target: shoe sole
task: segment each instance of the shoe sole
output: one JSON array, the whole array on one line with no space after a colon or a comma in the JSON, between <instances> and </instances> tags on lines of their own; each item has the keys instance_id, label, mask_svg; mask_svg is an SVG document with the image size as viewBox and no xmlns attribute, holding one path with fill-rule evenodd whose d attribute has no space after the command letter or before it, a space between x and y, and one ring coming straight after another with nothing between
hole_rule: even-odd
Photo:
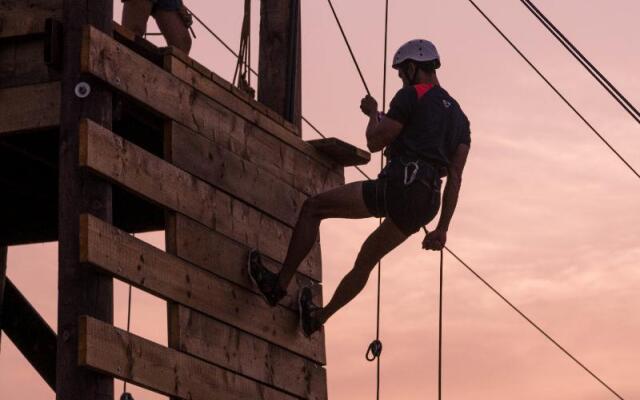
<instances>
[{"instance_id":1,"label":"shoe sole","mask_svg":"<svg viewBox=\"0 0 640 400\"><path fill-rule=\"evenodd\" d=\"M302 321L303 319L303 308L302 303L303 289L299 290L298 295L298 308L299 320L298 322L299 328L303 335L308 338L309 337L304 330Z\"/></svg>"}]
</instances>

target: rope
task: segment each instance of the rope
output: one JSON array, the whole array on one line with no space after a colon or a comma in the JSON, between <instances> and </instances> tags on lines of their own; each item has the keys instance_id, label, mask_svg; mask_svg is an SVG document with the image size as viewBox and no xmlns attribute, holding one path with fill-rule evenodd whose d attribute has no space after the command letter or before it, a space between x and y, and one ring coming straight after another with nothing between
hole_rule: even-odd
<instances>
[{"instance_id":1,"label":"rope","mask_svg":"<svg viewBox=\"0 0 640 400\"><path fill-rule=\"evenodd\" d=\"M372 95L368 87L364 77L350 45L341 23L336 12L334 8L331 0L327 0L339 29L346 44L350 54L353 62L355 66L366 91L368 95Z\"/></svg>"},{"instance_id":2,"label":"rope","mask_svg":"<svg viewBox=\"0 0 640 400\"><path fill-rule=\"evenodd\" d=\"M608 385L567 350L562 346L545 331L511 302L488 282L451 250L445 246L444 248L459 262L477 278L499 297L517 313L550 341L559 349L572 360L581 367L620 400L624 400L622 396L620 395Z\"/></svg>"},{"instance_id":3,"label":"rope","mask_svg":"<svg viewBox=\"0 0 640 400\"><path fill-rule=\"evenodd\" d=\"M523 59L535 72L563 101L591 130L626 166L638 179L640 179L640 175L630 164L593 126L572 104L546 77L520 50L502 31L484 12L473 0L467 0L486 20L502 37Z\"/></svg>"},{"instance_id":4,"label":"rope","mask_svg":"<svg viewBox=\"0 0 640 400\"><path fill-rule=\"evenodd\" d=\"M623 95L619 91L573 44L564 35L530 0L520 0L525 6L547 29L576 59L589 73L618 103L626 111L631 115L637 123L640 123L640 113L628 99Z\"/></svg>"},{"instance_id":5,"label":"rope","mask_svg":"<svg viewBox=\"0 0 640 400\"><path fill-rule=\"evenodd\" d=\"M442 388L442 342L443 336L442 332L443 324L443 289L444 267L443 252L444 251L440 250L440 256L439 289L439 320L438 325L439 329L438 338L438 400L441 400Z\"/></svg>"}]
</instances>

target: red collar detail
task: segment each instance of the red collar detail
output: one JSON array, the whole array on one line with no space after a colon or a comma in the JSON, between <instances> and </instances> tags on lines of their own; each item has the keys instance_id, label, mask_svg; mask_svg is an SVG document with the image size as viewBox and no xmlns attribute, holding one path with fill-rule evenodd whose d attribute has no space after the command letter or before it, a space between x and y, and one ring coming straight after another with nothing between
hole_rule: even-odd
<instances>
[{"instance_id":1,"label":"red collar detail","mask_svg":"<svg viewBox=\"0 0 640 400\"><path fill-rule=\"evenodd\" d=\"M414 87L417 93L418 99L419 100L431 89L435 86L432 84L415 84Z\"/></svg>"}]
</instances>

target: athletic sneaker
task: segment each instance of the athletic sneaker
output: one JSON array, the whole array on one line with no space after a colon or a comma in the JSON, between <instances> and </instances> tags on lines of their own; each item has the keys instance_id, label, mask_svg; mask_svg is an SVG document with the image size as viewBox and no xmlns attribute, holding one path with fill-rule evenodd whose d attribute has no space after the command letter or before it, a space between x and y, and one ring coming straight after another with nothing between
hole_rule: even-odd
<instances>
[{"instance_id":1,"label":"athletic sneaker","mask_svg":"<svg viewBox=\"0 0 640 400\"><path fill-rule=\"evenodd\" d=\"M281 299L286 296L286 291L279 286L278 281L278 275L270 271L263 265L260 253L256 250L250 250L248 257L248 261L247 265L248 269L248 274L251 280L256 287L270 306L276 306Z\"/></svg>"},{"instance_id":2,"label":"athletic sneaker","mask_svg":"<svg viewBox=\"0 0 640 400\"><path fill-rule=\"evenodd\" d=\"M311 288L307 286L302 288L299 293L298 301L300 321L300 327L303 333L306 337L310 337L312 334L320 329L322 325L313 315L321 308L312 303L312 292Z\"/></svg>"}]
</instances>

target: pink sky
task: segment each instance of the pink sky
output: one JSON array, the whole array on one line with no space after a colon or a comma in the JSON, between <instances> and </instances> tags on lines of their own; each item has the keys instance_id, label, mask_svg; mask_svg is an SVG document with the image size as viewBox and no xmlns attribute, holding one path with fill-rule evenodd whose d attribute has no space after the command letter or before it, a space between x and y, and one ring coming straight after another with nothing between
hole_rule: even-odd
<instances>
[{"instance_id":1,"label":"pink sky","mask_svg":"<svg viewBox=\"0 0 640 400\"><path fill-rule=\"evenodd\" d=\"M640 187L636 178L617 160L495 33L464 0L391 1L389 53L409 38L424 37L436 42L442 57L441 82L460 102L472 122L473 142L459 205L449 236L449 246L628 400L640 397L640 381L637 377L640 360L640 272L637 268L640 257ZM451 258L445 256L444 399L607 399L613 397L508 308ZM413 400L436 396L437 331L437 254L420 251L421 234L416 235L383 261L383 341L382 398ZM327 134L364 147L365 120L358 109L363 89L325 1L303 1L303 113ZM518 1L479 0L489 14L633 165L640 169L640 129L532 17ZM640 48L637 25L640 3L630 0L616 1L540 0L536 3L633 103L640 106ZM327 324L329 395L331 399L375 399L375 365L364 361L364 351L375 333L375 278L363 294ZM373 94L381 102L383 1L334 1ZM56 319L56 247L52 244L10 248L8 274L53 327ZM326 298L352 263L361 243L378 221L326 221L321 228ZM54 399L52 393L5 337L0 358L0 398ZM186 3L232 44L237 47L243 2L193 0ZM135 290L132 331L154 340L166 342L165 310L161 301ZM198 26L192 56L229 80L236 62ZM124 326L126 286L116 285L116 324ZM254 61L257 57L259 1L254 1ZM388 84L389 99L401 84L390 69ZM364 169L373 176L379 167L379 155ZM152 233L144 237L162 247L162 235ZM347 182L360 179L355 170L348 169ZM135 400L161 398L144 391ZM304 129L304 139L315 139L314 132ZM119 20L121 4L116 1L115 16Z\"/></svg>"}]
</instances>

